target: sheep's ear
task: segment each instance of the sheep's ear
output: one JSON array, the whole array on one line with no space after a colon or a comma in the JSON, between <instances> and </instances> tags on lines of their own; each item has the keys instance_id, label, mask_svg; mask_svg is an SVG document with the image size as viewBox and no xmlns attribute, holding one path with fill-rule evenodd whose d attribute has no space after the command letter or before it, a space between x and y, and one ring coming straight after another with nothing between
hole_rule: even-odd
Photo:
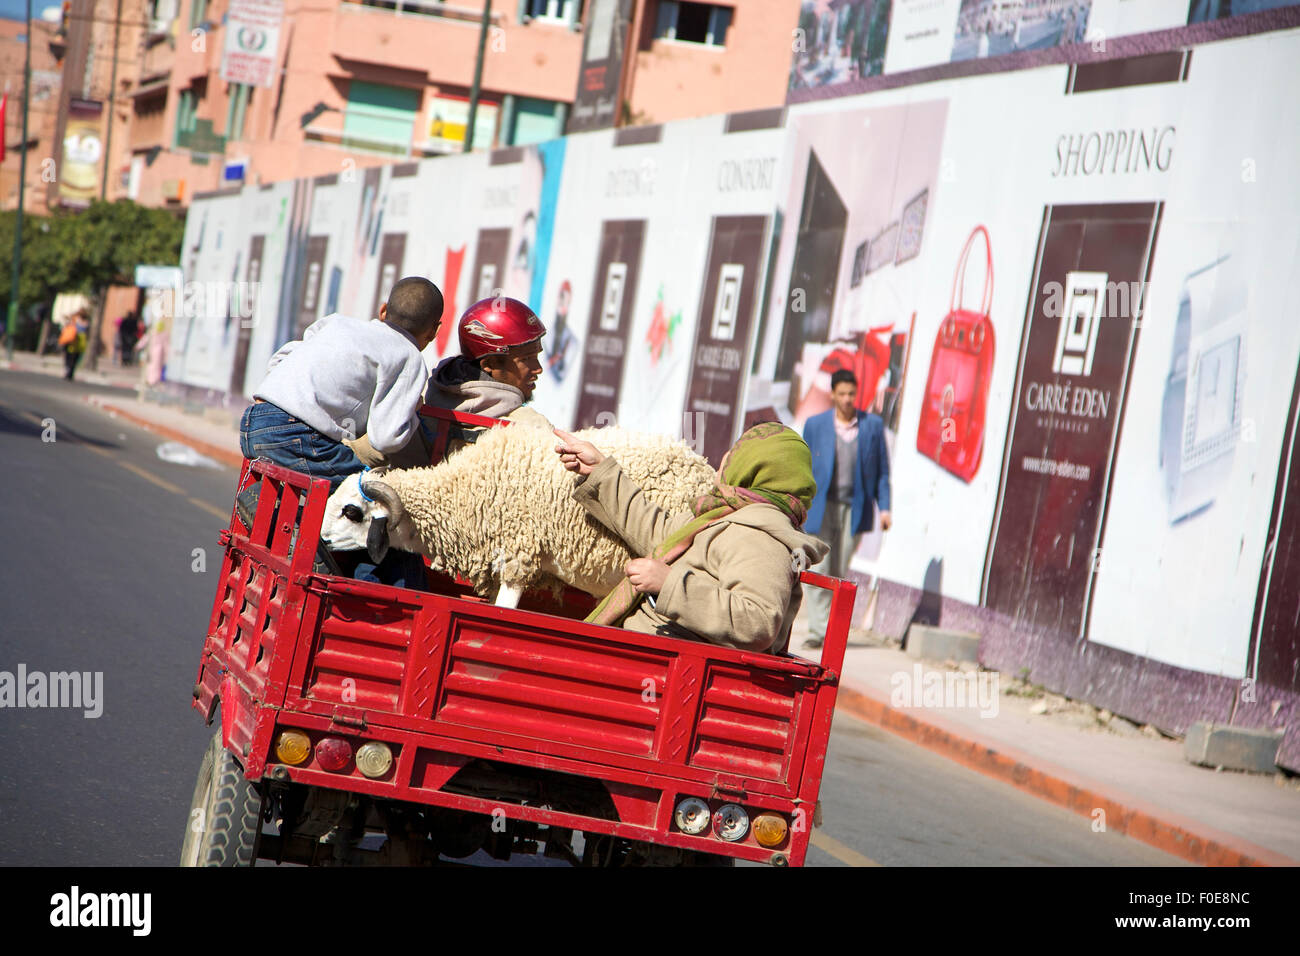
<instances>
[{"instance_id":1,"label":"sheep's ear","mask_svg":"<svg viewBox=\"0 0 1300 956\"><path fill-rule=\"evenodd\" d=\"M372 519L368 530L366 550L372 562L377 565L382 562L389 549L388 530L388 517L380 516Z\"/></svg>"}]
</instances>

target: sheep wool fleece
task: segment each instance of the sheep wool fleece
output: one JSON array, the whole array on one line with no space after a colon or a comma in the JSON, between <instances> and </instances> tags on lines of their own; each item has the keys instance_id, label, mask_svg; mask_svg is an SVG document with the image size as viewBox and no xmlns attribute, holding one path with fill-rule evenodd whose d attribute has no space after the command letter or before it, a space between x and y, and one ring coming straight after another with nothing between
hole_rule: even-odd
<instances>
[{"instance_id":1,"label":"sheep wool fleece","mask_svg":"<svg viewBox=\"0 0 1300 956\"><path fill-rule=\"evenodd\" d=\"M801 551L805 568L821 560L829 550L822 541L795 528L787 514L773 504L752 503L712 522L696 534L689 548L669 565L669 573L653 607L644 600L623 623L623 627L638 632L693 639L754 651L784 652L802 598L794 556ZM688 507L673 513L654 502L613 457L606 457L574 491L574 498L604 525L622 536L637 555L649 555L660 543L697 518Z\"/></svg>"},{"instance_id":2,"label":"sheep wool fleece","mask_svg":"<svg viewBox=\"0 0 1300 956\"><path fill-rule=\"evenodd\" d=\"M565 469L555 451L557 438L546 429L515 426L487 429L482 436L435 467L387 471L377 478L394 490L404 506L414 539L411 545L429 557L434 569L464 576L483 594L502 581L513 586L531 587L551 575L588 593L603 595L623 579L623 567L633 555L621 539L588 515L572 495L576 478ZM593 428L576 432L608 455L617 455L653 505L674 512L688 512L694 500L715 488L715 474L708 462L677 439L614 428Z\"/></svg>"}]
</instances>

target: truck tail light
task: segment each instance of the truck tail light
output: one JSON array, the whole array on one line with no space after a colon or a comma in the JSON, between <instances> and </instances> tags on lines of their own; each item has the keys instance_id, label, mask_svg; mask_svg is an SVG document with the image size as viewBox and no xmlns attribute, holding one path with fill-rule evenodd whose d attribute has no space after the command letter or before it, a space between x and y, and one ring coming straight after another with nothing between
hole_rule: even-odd
<instances>
[{"instance_id":1,"label":"truck tail light","mask_svg":"<svg viewBox=\"0 0 1300 956\"><path fill-rule=\"evenodd\" d=\"M713 816L713 824L716 835L723 840L729 842L735 842L744 838L749 828L749 820L748 815L742 807L736 804L725 804Z\"/></svg>"},{"instance_id":2,"label":"truck tail light","mask_svg":"<svg viewBox=\"0 0 1300 956\"><path fill-rule=\"evenodd\" d=\"M377 779L386 775L393 763L393 756L389 747L382 743L373 741L362 745L356 752L356 764L361 773L370 778Z\"/></svg>"},{"instance_id":3,"label":"truck tail light","mask_svg":"<svg viewBox=\"0 0 1300 956\"><path fill-rule=\"evenodd\" d=\"M753 823L754 836L757 842L766 848L774 848L780 845L786 838L788 831L788 825L784 817L775 813L768 812L760 814L754 818Z\"/></svg>"},{"instance_id":4,"label":"truck tail light","mask_svg":"<svg viewBox=\"0 0 1300 956\"><path fill-rule=\"evenodd\" d=\"M316 747L316 756L318 764L325 770L333 772L344 770L352 759L352 748L346 741L339 738L328 737L319 741Z\"/></svg>"},{"instance_id":5,"label":"truck tail light","mask_svg":"<svg viewBox=\"0 0 1300 956\"><path fill-rule=\"evenodd\" d=\"M276 745L276 754L280 762L291 765L299 765L307 760L311 752L311 745L309 737L300 731L286 730L279 735Z\"/></svg>"},{"instance_id":6,"label":"truck tail light","mask_svg":"<svg viewBox=\"0 0 1300 956\"><path fill-rule=\"evenodd\" d=\"M707 804L703 800L692 797L687 797L679 802L675 810L674 819L677 826L681 831L690 835L697 835L703 832L708 828L710 821L710 810Z\"/></svg>"}]
</instances>

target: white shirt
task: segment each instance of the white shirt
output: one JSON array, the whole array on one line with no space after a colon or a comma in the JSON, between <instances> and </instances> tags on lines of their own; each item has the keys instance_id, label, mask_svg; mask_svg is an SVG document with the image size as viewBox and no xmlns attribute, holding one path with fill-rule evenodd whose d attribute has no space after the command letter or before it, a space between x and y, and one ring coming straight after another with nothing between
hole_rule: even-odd
<instances>
[{"instance_id":1,"label":"white shirt","mask_svg":"<svg viewBox=\"0 0 1300 956\"><path fill-rule=\"evenodd\" d=\"M365 433L376 450L387 455L403 448L416 430L427 370L414 337L400 327L376 320L360 320L335 313L319 319L305 330L301 341L287 343L271 357L268 374L253 395L275 405L336 441L351 440Z\"/></svg>"}]
</instances>

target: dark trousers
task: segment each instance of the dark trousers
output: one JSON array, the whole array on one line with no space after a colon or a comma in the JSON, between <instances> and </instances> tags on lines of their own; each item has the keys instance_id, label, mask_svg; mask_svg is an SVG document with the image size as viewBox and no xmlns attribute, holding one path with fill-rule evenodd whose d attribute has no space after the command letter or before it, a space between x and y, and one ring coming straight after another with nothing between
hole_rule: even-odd
<instances>
[{"instance_id":1,"label":"dark trousers","mask_svg":"<svg viewBox=\"0 0 1300 956\"><path fill-rule=\"evenodd\" d=\"M243 415L240 430L241 452L249 460L261 457L300 473L329 480L332 494L348 475L361 472L365 466L346 445L330 438L271 403L261 402L250 405ZM352 574L352 578L419 590L428 590L424 563L417 554L391 549L377 566L364 555Z\"/></svg>"},{"instance_id":2,"label":"dark trousers","mask_svg":"<svg viewBox=\"0 0 1300 956\"><path fill-rule=\"evenodd\" d=\"M81 358L82 353L65 346L64 348L65 356L65 379L70 381L73 380L75 370Z\"/></svg>"}]
</instances>

